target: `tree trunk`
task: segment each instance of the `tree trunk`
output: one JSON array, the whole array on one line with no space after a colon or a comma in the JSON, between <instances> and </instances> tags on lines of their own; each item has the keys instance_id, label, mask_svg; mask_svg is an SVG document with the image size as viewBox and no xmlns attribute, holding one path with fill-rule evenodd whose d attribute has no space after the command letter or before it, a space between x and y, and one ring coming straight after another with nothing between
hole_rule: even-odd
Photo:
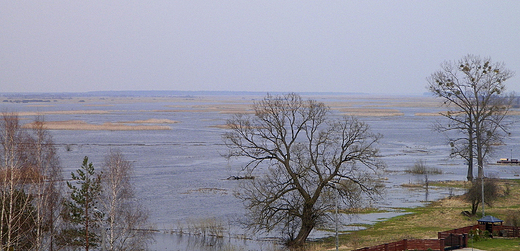
<instances>
[{"instance_id":1,"label":"tree trunk","mask_svg":"<svg viewBox=\"0 0 520 251\"><path fill-rule=\"evenodd\" d=\"M482 179L484 177L483 166L483 160L482 151L482 147L477 147L477 151L478 157L477 155L478 175L478 179Z\"/></svg>"},{"instance_id":2,"label":"tree trunk","mask_svg":"<svg viewBox=\"0 0 520 251\"><path fill-rule=\"evenodd\" d=\"M467 180L471 182L472 180L473 182L473 164L474 160L473 147L473 139L474 141L473 134L473 124L471 120L471 118L469 122L468 135L468 165Z\"/></svg>"},{"instance_id":3,"label":"tree trunk","mask_svg":"<svg viewBox=\"0 0 520 251\"><path fill-rule=\"evenodd\" d=\"M302 222L302 227L301 227L299 232L296 238L288 243L288 246L297 247L303 246L304 245L307 238L313 229L314 228L314 224L303 224Z\"/></svg>"},{"instance_id":4,"label":"tree trunk","mask_svg":"<svg viewBox=\"0 0 520 251\"><path fill-rule=\"evenodd\" d=\"M476 215L478 209L479 203L479 201L474 201L472 204L472 209L471 213L472 215Z\"/></svg>"},{"instance_id":5,"label":"tree trunk","mask_svg":"<svg viewBox=\"0 0 520 251\"><path fill-rule=\"evenodd\" d=\"M307 238L315 226L315 222L313 218L312 211L312 207L314 206L308 204L304 206L301 221L302 219L302 225L298 234L295 239L289 242L288 245L290 246L299 247L304 245Z\"/></svg>"},{"instance_id":6,"label":"tree trunk","mask_svg":"<svg viewBox=\"0 0 520 251\"><path fill-rule=\"evenodd\" d=\"M473 180L473 160L471 159L469 159L468 164L467 181L468 181L472 182Z\"/></svg>"},{"instance_id":7,"label":"tree trunk","mask_svg":"<svg viewBox=\"0 0 520 251\"><path fill-rule=\"evenodd\" d=\"M474 116L476 122L475 125L476 146L477 150L477 155L478 175L478 179L482 179L483 175L483 157L484 159L483 152L483 148L482 150L483 144L483 134L481 124L483 122L479 122L481 121L480 116Z\"/></svg>"}]
</instances>

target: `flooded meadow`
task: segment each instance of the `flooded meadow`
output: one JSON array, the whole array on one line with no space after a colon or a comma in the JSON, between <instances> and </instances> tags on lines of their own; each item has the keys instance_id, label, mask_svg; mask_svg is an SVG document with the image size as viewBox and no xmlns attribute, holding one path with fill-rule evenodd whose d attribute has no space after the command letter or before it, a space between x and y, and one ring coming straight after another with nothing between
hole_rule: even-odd
<instances>
[{"instance_id":1,"label":"flooded meadow","mask_svg":"<svg viewBox=\"0 0 520 251\"><path fill-rule=\"evenodd\" d=\"M221 156L228 151L222 139L227 119L235 113L252 113L250 104L264 96L251 94L247 95L212 95L153 97L133 97L99 96L64 98L49 98L47 102L15 102L18 97L2 97L1 111L18 112L23 123L29 125L36 115L43 115L53 136L66 177L79 168L85 155L99 168L110 149L119 149L134 166L133 183L135 187L136 197L150 212L150 227L157 231L151 250L275 250L281 248L275 244L278 236L274 233L256 235L245 230L240 224L245 212L242 203L234 195L240 182L249 181L228 179L233 176L242 176L241 168L247 161L243 159L227 159ZM444 136L432 130L434 122L443 120L437 113L446 109L439 101L430 97L409 97L354 95L301 95L322 102L331 107L332 116L352 115L369 124L373 132L383 134L379 146L381 156L387 167L382 177L387 190L378 200L366 205L387 211L371 214L341 215L340 231L355 231L378 220L393 217L402 213L396 208L421 206L428 202L464 192L456 189L417 185L429 181L466 180L466 167L462 159L448 159L450 148ZM514 124L511 128L511 135L491 158L485 168L486 177L512 178L520 176L520 167L494 164L500 158L517 158L520 154L519 144L520 128ZM422 161L427 166L439 170L439 174L416 175L405 172L418 161ZM313 232L312 239L334 235L334 224ZM509 120L517 120L516 115Z\"/></svg>"}]
</instances>

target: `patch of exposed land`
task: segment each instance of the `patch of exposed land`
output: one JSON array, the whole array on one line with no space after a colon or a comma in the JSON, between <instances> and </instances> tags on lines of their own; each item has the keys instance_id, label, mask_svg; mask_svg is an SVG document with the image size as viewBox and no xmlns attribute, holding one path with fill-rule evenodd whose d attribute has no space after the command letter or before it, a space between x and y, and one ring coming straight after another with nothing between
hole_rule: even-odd
<instances>
[{"instance_id":1,"label":"patch of exposed land","mask_svg":"<svg viewBox=\"0 0 520 251\"><path fill-rule=\"evenodd\" d=\"M44 122L44 128L51 130L99 130L120 131L143 130L168 130L172 129L168 126L148 125L129 125L125 124L130 122L116 123L91 124L84 121L76 120L69 120L67 121L48 121ZM35 128L35 123L29 123L22 126L25 128ZM149 122L141 122L131 122L133 123L151 123Z\"/></svg>"},{"instance_id":2,"label":"patch of exposed land","mask_svg":"<svg viewBox=\"0 0 520 251\"><path fill-rule=\"evenodd\" d=\"M337 110L339 111L345 115L354 116L400 116L404 115L404 113L398 110L394 109L388 109L368 108L342 108Z\"/></svg>"},{"instance_id":3,"label":"patch of exposed land","mask_svg":"<svg viewBox=\"0 0 520 251\"><path fill-rule=\"evenodd\" d=\"M43 100L44 99L21 100L8 97L0 97L7 103L19 103L27 108L33 108L17 114L24 120L32 116L44 115L95 115L125 112L132 113L177 113L181 112L204 113L220 113L224 116L228 114L253 114L252 103L265 97L261 95L227 96L200 96L142 97L78 97L51 99ZM427 108L438 109L443 106L439 99L428 97L400 97L365 95L310 95L301 97L305 99L310 98L324 103L337 113L348 116L369 117L378 117L403 116L406 108L426 108L424 112L417 112L414 116L439 116L439 111L428 112ZM102 124L90 124L83 121L77 121L71 116L71 120L48 122L46 124L47 128L55 130L169 130L168 126L159 124L173 124L177 121L167 120L119 121ZM164 109L157 109L157 105L153 110L120 110L118 104L137 104L139 103L164 103ZM71 110L45 111L45 107L69 104L81 105L83 109ZM514 109L508 114L515 115L520 115L520 110ZM113 110L106 110L95 107L114 107ZM227 129L227 125L216 125L217 128ZM29 123L26 127L32 127Z\"/></svg>"},{"instance_id":4,"label":"patch of exposed land","mask_svg":"<svg viewBox=\"0 0 520 251\"><path fill-rule=\"evenodd\" d=\"M176 121L168 119L150 119L146 120L140 120L130 121L118 122L121 123L125 123L138 124L142 123L147 124L174 124L179 122L177 121Z\"/></svg>"},{"instance_id":5,"label":"patch of exposed land","mask_svg":"<svg viewBox=\"0 0 520 251\"><path fill-rule=\"evenodd\" d=\"M85 114L106 114L110 113L109 111L97 110L68 110L66 111L44 111L24 112L18 112L19 117L20 116L29 116L48 115L55 115L59 114L64 115Z\"/></svg>"},{"instance_id":6,"label":"patch of exposed land","mask_svg":"<svg viewBox=\"0 0 520 251\"><path fill-rule=\"evenodd\" d=\"M363 230L343 233L340 237L341 250L353 250L359 248L397 241L403 239L436 239L438 232L462 227L477 224L477 220L482 217L480 207L476 216L466 216L460 213L466 211L471 211L471 207L470 203L463 200L463 196L456 196L433 202L426 206L409 209L405 208L399 209L410 213L379 222L373 225L367 225L367 229ZM510 223L516 213L517 217L520 212L520 180L499 180L498 184L501 189L500 197L494 202L492 207L486 206L486 215L492 215L505 221L505 225ZM475 247L485 250L502 251L507 251L518 250L519 246L519 239L513 239L507 240L507 243L502 245L500 241L495 243L499 238L474 243ZM334 250L335 239L331 237L322 240L322 243L315 243L315 250ZM448 181L431 184L433 186L437 185L442 186L465 187L471 186L469 182L461 181ZM491 242L495 245L492 249L488 247ZM516 245L508 245L512 241Z\"/></svg>"}]
</instances>

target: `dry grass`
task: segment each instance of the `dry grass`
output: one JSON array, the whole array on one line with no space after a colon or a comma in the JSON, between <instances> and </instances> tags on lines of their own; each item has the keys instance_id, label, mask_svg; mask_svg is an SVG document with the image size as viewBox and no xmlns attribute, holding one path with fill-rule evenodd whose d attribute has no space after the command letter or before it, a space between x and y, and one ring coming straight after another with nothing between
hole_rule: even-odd
<instances>
[{"instance_id":1,"label":"dry grass","mask_svg":"<svg viewBox=\"0 0 520 251\"><path fill-rule=\"evenodd\" d=\"M126 125L122 123L106 123L98 125L99 124L90 124L86 122L77 120L70 120L66 121L56 121L44 122L44 128L50 130L97 130L120 131L143 130L168 130L172 129L169 126L145 125L134 126L130 125ZM34 128L36 124L32 123L28 123L23 126L25 128Z\"/></svg>"},{"instance_id":2,"label":"dry grass","mask_svg":"<svg viewBox=\"0 0 520 251\"><path fill-rule=\"evenodd\" d=\"M65 115L84 114L106 114L110 113L109 111L97 110L72 110L68 111L54 111L34 112L19 112L18 115L21 116L29 116L48 115Z\"/></svg>"},{"instance_id":3,"label":"dry grass","mask_svg":"<svg viewBox=\"0 0 520 251\"><path fill-rule=\"evenodd\" d=\"M402 116L405 114L404 113L398 110L392 109L387 109L367 108L340 108L342 109L338 109L338 110L346 115L359 116Z\"/></svg>"},{"instance_id":4,"label":"dry grass","mask_svg":"<svg viewBox=\"0 0 520 251\"><path fill-rule=\"evenodd\" d=\"M468 205L460 201L462 200L451 198L432 203L429 207L419 208L411 210L411 214L396 217L386 221L378 223L369 229L360 231L354 232L347 236L342 236L343 241L341 241L346 247L345 251L367 246L371 246L396 241L403 239L433 239L437 238L437 232L452 229L474 224L474 220L461 215L461 211Z\"/></svg>"},{"instance_id":5,"label":"dry grass","mask_svg":"<svg viewBox=\"0 0 520 251\"><path fill-rule=\"evenodd\" d=\"M150 119L146 120L140 120L130 121L120 122L118 123L122 123L143 124L171 124L178 123L178 121L176 121L168 119Z\"/></svg>"},{"instance_id":6,"label":"dry grass","mask_svg":"<svg viewBox=\"0 0 520 251\"><path fill-rule=\"evenodd\" d=\"M427 206L407 210L410 214L400 216L381 222L379 222L365 230L356 231L349 234L340 236L340 242L344 248L342 250L352 250L358 248L396 241L403 239L436 239L438 232L476 224L476 220L481 216L467 217L461 214L461 212L470 210L470 203L464 201L460 195L455 197L448 198L434 202ZM493 207L486 207L486 215L491 215L505 220L512 211L517 211L520 206L520 180L499 180L498 183L503 191L502 196L494 203ZM466 187L471 183L463 181L449 181L436 184L443 186ZM327 250L334 245L334 240L329 238L324 245L322 250Z\"/></svg>"},{"instance_id":7,"label":"dry grass","mask_svg":"<svg viewBox=\"0 0 520 251\"><path fill-rule=\"evenodd\" d=\"M226 124L223 124L219 125L214 125L210 126L210 127L222 129L231 129L231 126Z\"/></svg>"},{"instance_id":8,"label":"dry grass","mask_svg":"<svg viewBox=\"0 0 520 251\"><path fill-rule=\"evenodd\" d=\"M510 115L514 115L516 116L520 115L520 110L511 110L506 114Z\"/></svg>"},{"instance_id":9,"label":"dry grass","mask_svg":"<svg viewBox=\"0 0 520 251\"><path fill-rule=\"evenodd\" d=\"M254 113L251 107L252 103L242 103L238 104L230 103L226 103L222 104L201 105L185 106L181 106L177 105L173 106L167 106L165 107L178 108L173 110L164 110L162 111L175 112L216 112L225 114L248 113Z\"/></svg>"},{"instance_id":10,"label":"dry grass","mask_svg":"<svg viewBox=\"0 0 520 251\"><path fill-rule=\"evenodd\" d=\"M415 113L415 116L441 116L441 113L437 112L433 113Z\"/></svg>"}]
</instances>

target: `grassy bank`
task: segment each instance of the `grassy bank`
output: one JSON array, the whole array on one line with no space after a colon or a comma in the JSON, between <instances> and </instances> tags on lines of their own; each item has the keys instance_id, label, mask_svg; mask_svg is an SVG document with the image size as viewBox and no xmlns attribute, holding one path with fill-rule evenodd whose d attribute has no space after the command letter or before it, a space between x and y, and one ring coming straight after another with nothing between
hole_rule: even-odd
<instances>
[{"instance_id":1,"label":"grassy bank","mask_svg":"<svg viewBox=\"0 0 520 251\"><path fill-rule=\"evenodd\" d=\"M379 222L363 230L340 235L340 242L341 250L352 250L358 248L396 241L403 239L420 239L437 238L437 232L466 226L476 224L481 215L481 209L479 206L479 213L473 217L468 217L461 214L464 211L470 211L471 205L463 200L461 196L454 197L432 202L428 206L409 209L400 209L410 214L398 216L385 221ZM514 214L520 212L520 180L499 180L498 183L501 189L501 194L492 207L486 207L486 215L492 215L506 221L511 220ZM475 248L487 250L519 250L520 239L497 239L474 242ZM314 247L314 250L333 250L335 246L335 242L334 238L325 238L322 243L315 243L321 247L319 248ZM439 186L449 186L460 187L468 186L469 184L462 182L444 182Z\"/></svg>"}]
</instances>

